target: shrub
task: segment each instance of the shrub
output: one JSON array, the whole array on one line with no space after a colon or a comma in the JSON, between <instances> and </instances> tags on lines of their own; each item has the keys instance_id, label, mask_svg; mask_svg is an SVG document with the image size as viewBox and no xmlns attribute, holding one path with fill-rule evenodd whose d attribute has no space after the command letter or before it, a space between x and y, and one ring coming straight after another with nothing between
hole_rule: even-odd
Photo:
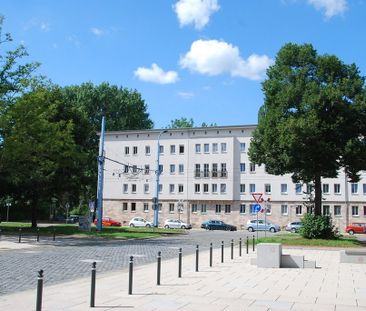
<instances>
[{"instance_id":1,"label":"shrub","mask_svg":"<svg viewBox=\"0 0 366 311\"><path fill-rule=\"evenodd\" d=\"M310 239L314 239L318 238L323 239L333 239L337 237L336 231L332 222L332 218L329 216L317 215L306 213L302 220L303 226L299 231L301 235L305 238Z\"/></svg>"}]
</instances>

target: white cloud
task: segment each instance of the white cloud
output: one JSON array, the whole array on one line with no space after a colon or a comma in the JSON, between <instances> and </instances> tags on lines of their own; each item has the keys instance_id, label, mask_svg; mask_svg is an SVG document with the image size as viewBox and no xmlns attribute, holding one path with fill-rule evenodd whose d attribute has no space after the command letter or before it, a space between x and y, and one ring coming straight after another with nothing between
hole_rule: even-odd
<instances>
[{"instance_id":1,"label":"white cloud","mask_svg":"<svg viewBox=\"0 0 366 311\"><path fill-rule=\"evenodd\" d=\"M318 10L323 10L325 11L325 15L328 19L334 16L339 14L343 14L347 9L347 0L307 0L308 3L313 6Z\"/></svg>"},{"instance_id":2,"label":"white cloud","mask_svg":"<svg viewBox=\"0 0 366 311\"><path fill-rule=\"evenodd\" d=\"M185 26L193 23L196 29L202 29L209 21L211 15L220 9L220 7L218 4L218 0L179 0L173 7L176 13L180 23L180 27Z\"/></svg>"},{"instance_id":3,"label":"white cloud","mask_svg":"<svg viewBox=\"0 0 366 311\"><path fill-rule=\"evenodd\" d=\"M191 92L185 92L181 91L177 93L178 96L183 98L185 99L189 99L195 96L195 94Z\"/></svg>"},{"instance_id":4,"label":"white cloud","mask_svg":"<svg viewBox=\"0 0 366 311\"><path fill-rule=\"evenodd\" d=\"M107 33L103 30L99 28L94 27L90 29L92 30L91 31L94 35L100 37L98 36L102 36L106 34Z\"/></svg>"},{"instance_id":5,"label":"white cloud","mask_svg":"<svg viewBox=\"0 0 366 311\"><path fill-rule=\"evenodd\" d=\"M41 22L40 25L40 29L45 32L50 31L50 27L48 23L44 22Z\"/></svg>"},{"instance_id":6,"label":"white cloud","mask_svg":"<svg viewBox=\"0 0 366 311\"><path fill-rule=\"evenodd\" d=\"M153 63L151 67L152 68L139 67L134 73L134 75L143 81L156 83L161 84L171 84L177 82L179 78L178 73L174 71L170 71L164 72L157 64Z\"/></svg>"},{"instance_id":7,"label":"white cloud","mask_svg":"<svg viewBox=\"0 0 366 311\"><path fill-rule=\"evenodd\" d=\"M228 73L232 76L236 76L246 78L253 80L258 80L262 78L266 70L274 61L266 55L262 55L252 54L246 59L241 58L239 48L223 41L211 40L198 40L193 42L190 49L180 60L181 67L192 71L211 76L219 75L224 73Z\"/></svg>"}]
</instances>

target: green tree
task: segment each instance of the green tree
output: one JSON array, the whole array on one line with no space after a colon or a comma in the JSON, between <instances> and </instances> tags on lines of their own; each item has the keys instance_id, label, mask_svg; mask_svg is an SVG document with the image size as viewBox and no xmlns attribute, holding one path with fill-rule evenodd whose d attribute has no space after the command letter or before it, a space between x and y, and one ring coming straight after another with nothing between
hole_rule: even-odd
<instances>
[{"instance_id":1,"label":"green tree","mask_svg":"<svg viewBox=\"0 0 366 311\"><path fill-rule=\"evenodd\" d=\"M180 128L191 128L194 126L194 122L192 118L188 119L184 117L179 118L181 119L175 119L170 121L170 123L167 128L173 129Z\"/></svg>"},{"instance_id":2,"label":"green tree","mask_svg":"<svg viewBox=\"0 0 366 311\"><path fill-rule=\"evenodd\" d=\"M321 177L332 178L337 177L339 170L343 168L351 181L358 181L358 171L366 169L366 135L365 126L366 120L365 87L364 80L355 64L346 65L334 55L318 55L312 45L308 44L301 45L291 44L286 44L278 53L274 64L267 71L267 78L263 83L263 89L265 97L264 103L259 112L258 125L254 133L249 152L250 160L258 164L265 164L267 173L278 175L292 173L293 182L313 183L315 192L315 215L321 215Z\"/></svg>"}]
</instances>

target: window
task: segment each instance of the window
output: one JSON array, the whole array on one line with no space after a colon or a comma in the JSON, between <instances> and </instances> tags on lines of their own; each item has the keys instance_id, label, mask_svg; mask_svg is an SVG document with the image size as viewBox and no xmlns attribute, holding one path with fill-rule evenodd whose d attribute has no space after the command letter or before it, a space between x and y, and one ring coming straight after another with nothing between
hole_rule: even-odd
<instances>
[{"instance_id":1,"label":"window","mask_svg":"<svg viewBox=\"0 0 366 311\"><path fill-rule=\"evenodd\" d=\"M149 208L149 204L148 203L144 203L143 210L145 213L148 212Z\"/></svg>"},{"instance_id":2,"label":"window","mask_svg":"<svg viewBox=\"0 0 366 311\"><path fill-rule=\"evenodd\" d=\"M122 206L122 210L123 212L127 212L128 208L128 203L127 202L123 202Z\"/></svg>"},{"instance_id":3,"label":"window","mask_svg":"<svg viewBox=\"0 0 366 311\"><path fill-rule=\"evenodd\" d=\"M201 213L203 214L207 213L207 205L205 204L201 204Z\"/></svg>"},{"instance_id":4,"label":"window","mask_svg":"<svg viewBox=\"0 0 366 311\"><path fill-rule=\"evenodd\" d=\"M245 214L246 212L246 205L244 204L240 204L239 211L240 214Z\"/></svg>"},{"instance_id":5,"label":"window","mask_svg":"<svg viewBox=\"0 0 366 311\"><path fill-rule=\"evenodd\" d=\"M170 166L170 173L173 174L175 173L175 166L176 165L172 164Z\"/></svg>"},{"instance_id":6,"label":"window","mask_svg":"<svg viewBox=\"0 0 366 311\"><path fill-rule=\"evenodd\" d=\"M128 173L129 171L129 166L128 165L124 165L124 173Z\"/></svg>"},{"instance_id":7,"label":"window","mask_svg":"<svg viewBox=\"0 0 366 311\"><path fill-rule=\"evenodd\" d=\"M295 188L296 194L302 194L302 184L298 183L295 185Z\"/></svg>"},{"instance_id":8,"label":"window","mask_svg":"<svg viewBox=\"0 0 366 311\"><path fill-rule=\"evenodd\" d=\"M191 207L192 213L197 213L197 204L192 204Z\"/></svg>"},{"instance_id":9,"label":"window","mask_svg":"<svg viewBox=\"0 0 366 311\"><path fill-rule=\"evenodd\" d=\"M256 214L255 207L256 204L250 204L249 208L250 206L250 214L255 215Z\"/></svg>"},{"instance_id":10,"label":"window","mask_svg":"<svg viewBox=\"0 0 366 311\"><path fill-rule=\"evenodd\" d=\"M123 193L127 193L128 191L128 184L123 184Z\"/></svg>"},{"instance_id":11,"label":"window","mask_svg":"<svg viewBox=\"0 0 366 311\"><path fill-rule=\"evenodd\" d=\"M174 208L175 210L174 206L174 203L169 203L169 213L174 213Z\"/></svg>"},{"instance_id":12,"label":"window","mask_svg":"<svg viewBox=\"0 0 366 311\"><path fill-rule=\"evenodd\" d=\"M195 152L197 153L201 153L201 144L195 144Z\"/></svg>"},{"instance_id":13,"label":"window","mask_svg":"<svg viewBox=\"0 0 366 311\"><path fill-rule=\"evenodd\" d=\"M366 184L363 184L363 194L366 194Z\"/></svg>"},{"instance_id":14,"label":"window","mask_svg":"<svg viewBox=\"0 0 366 311\"><path fill-rule=\"evenodd\" d=\"M129 155L129 148L127 145L125 148L125 155Z\"/></svg>"},{"instance_id":15,"label":"window","mask_svg":"<svg viewBox=\"0 0 366 311\"><path fill-rule=\"evenodd\" d=\"M195 164L195 177L198 178L199 178L201 174L200 169L200 164Z\"/></svg>"},{"instance_id":16,"label":"window","mask_svg":"<svg viewBox=\"0 0 366 311\"><path fill-rule=\"evenodd\" d=\"M255 164L254 163L250 163L250 171L251 173L255 172Z\"/></svg>"},{"instance_id":17,"label":"window","mask_svg":"<svg viewBox=\"0 0 366 311\"><path fill-rule=\"evenodd\" d=\"M227 151L227 144L225 143L221 143L221 153L226 153Z\"/></svg>"},{"instance_id":18,"label":"window","mask_svg":"<svg viewBox=\"0 0 366 311\"><path fill-rule=\"evenodd\" d=\"M209 191L209 185L207 184L203 184L203 191L204 193L208 193Z\"/></svg>"},{"instance_id":19,"label":"window","mask_svg":"<svg viewBox=\"0 0 366 311\"><path fill-rule=\"evenodd\" d=\"M138 151L138 147L137 146L133 146L133 154L136 155L137 155Z\"/></svg>"},{"instance_id":20,"label":"window","mask_svg":"<svg viewBox=\"0 0 366 311\"><path fill-rule=\"evenodd\" d=\"M267 194L271 194L271 184L265 184L265 193Z\"/></svg>"},{"instance_id":21,"label":"window","mask_svg":"<svg viewBox=\"0 0 366 311\"><path fill-rule=\"evenodd\" d=\"M144 193L149 193L149 184L144 184Z\"/></svg>"},{"instance_id":22,"label":"window","mask_svg":"<svg viewBox=\"0 0 366 311\"><path fill-rule=\"evenodd\" d=\"M179 193L183 193L184 192L184 188L183 184L179 184L178 187L178 191Z\"/></svg>"},{"instance_id":23,"label":"window","mask_svg":"<svg viewBox=\"0 0 366 311\"><path fill-rule=\"evenodd\" d=\"M137 166L135 165L132 166L132 171L133 173L137 173Z\"/></svg>"},{"instance_id":24,"label":"window","mask_svg":"<svg viewBox=\"0 0 366 311\"><path fill-rule=\"evenodd\" d=\"M246 144L244 143L240 143L239 149L240 147L240 152L245 152L246 146Z\"/></svg>"},{"instance_id":25,"label":"window","mask_svg":"<svg viewBox=\"0 0 366 311\"><path fill-rule=\"evenodd\" d=\"M170 193L174 193L175 189L175 185L174 184L170 184L169 187L169 191Z\"/></svg>"},{"instance_id":26,"label":"window","mask_svg":"<svg viewBox=\"0 0 366 311\"><path fill-rule=\"evenodd\" d=\"M245 163L240 163L240 172L243 172L241 173L245 172Z\"/></svg>"},{"instance_id":27,"label":"window","mask_svg":"<svg viewBox=\"0 0 366 311\"><path fill-rule=\"evenodd\" d=\"M218 153L218 144L217 143L213 143L212 146L212 152L214 153Z\"/></svg>"},{"instance_id":28,"label":"window","mask_svg":"<svg viewBox=\"0 0 366 311\"><path fill-rule=\"evenodd\" d=\"M287 184L281 184L281 194L287 194Z\"/></svg>"},{"instance_id":29,"label":"window","mask_svg":"<svg viewBox=\"0 0 366 311\"><path fill-rule=\"evenodd\" d=\"M282 204L281 207L281 215L288 215L288 206L286 204Z\"/></svg>"},{"instance_id":30,"label":"window","mask_svg":"<svg viewBox=\"0 0 366 311\"><path fill-rule=\"evenodd\" d=\"M221 205L220 204L216 204L215 209L215 213L217 214L221 213Z\"/></svg>"},{"instance_id":31,"label":"window","mask_svg":"<svg viewBox=\"0 0 366 311\"><path fill-rule=\"evenodd\" d=\"M225 212L226 214L231 213L231 205L225 205Z\"/></svg>"},{"instance_id":32,"label":"window","mask_svg":"<svg viewBox=\"0 0 366 311\"><path fill-rule=\"evenodd\" d=\"M162 210L162 203L159 203L158 206L158 211L161 212Z\"/></svg>"},{"instance_id":33,"label":"window","mask_svg":"<svg viewBox=\"0 0 366 311\"><path fill-rule=\"evenodd\" d=\"M312 184L306 184L306 191L308 194L312 193L314 189L314 185Z\"/></svg>"},{"instance_id":34,"label":"window","mask_svg":"<svg viewBox=\"0 0 366 311\"><path fill-rule=\"evenodd\" d=\"M132 191L131 189L132 193L136 193L137 185L135 184L130 185L132 186Z\"/></svg>"},{"instance_id":35,"label":"window","mask_svg":"<svg viewBox=\"0 0 366 311\"><path fill-rule=\"evenodd\" d=\"M297 205L296 208L296 215L302 215L302 205Z\"/></svg>"},{"instance_id":36,"label":"window","mask_svg":"<svg viewBox=\"0 0 366 311\"><path fill-rule=\"evenodd\" d=\"M212 191L213 193L217 193L217 184L212 184Z\"/></svg>"},{"instance_id":37,"label":"window","mask_svg":"<svg viewBox=\"0 0 366 311\"><path fill-rule=\"evenodd\" d=\"M341 206L339 205L335 205L334 208L334 216L341 216Z\"/></svg>"},{"instance_id":38,"label":"window","mask_svg":"<svg viewBox=\"0 0 366 311\"><path fill-rule=\"evenodd\" d=\"M323 184L322 187L323 188L322 192L325 194L329 194L329 184Z\"/></svg>"},{"instance_id":39,"label":"window","mask_svg":"<svg viewBox=\"0 0 366 311\"><path fill-rule=\"evenodd\" d=\"M352 216L357 216L355 217L359 216L358 207L359 206L352 206Z\"/></svg>"},{"instance_id":40,"label":"window","mask_svg":"<svg viewBox=\"0 0 366 311\"><path fill-rule=\"evenodd\" d=\"M145 164L144 173L145 175L149 175L150 171L150 168L148 164L146 166Z\"/></svg>"},{"instance_id":41,"label":"window","mask_svg":"<svg viewBox=\"0 0 366 311\"><path fill-rule=\"evenodd\" d=\"M251 184L249 185L250 189L250 193L254 193L256 191L255 187L256 189L255 184Z\"/></svg>"},{"instance_id":42,"label":"window","mask_svg":"<svg viewBox=\"0 0 366 311\"><path fill-rule=\"evenodd\" d=\"M328 205L323 205L323 215L325 216L329 216L330 214L330 206Z\"/></svg>"},{"instance_id":43,"label":"window","mask_svg":"<svg viewBox=\"0 0 366 311\"><path fill-rule=\"evenodd\" d=\"M265 208L266 212L266 215L271 215L272 211L272 208L270 204L267 204Z\"/></svg>"},{"instance_id":44,"label":"window","mask_svg":"<svg viewBox=\"0 0 366 311\"><path fill-rule=\"evenodd\" d=\"M356 183L351 183L351 193L353 194L357 194L358 192L358 184Z\"/></svg>"},{"instance_id":45,"label":"window","mask_svg":"<svg viewBox=\"0 0 366 311\"><path fill-rule=\"evenodd\" d=\"M220 192L222 193L226 193L226 184L220 184Z\"/></svg>"},{"instance_id":46,"label":"window","mask_svg":"<svg viewBox=\"0 0 366 311\"><path fill-rule=\"evenodd\" d=\"M184 145L179 145L179 154L184 154Z\"/></svg>"},{"instance_id":47,"label":"window","mask_svg":"<svg viewBox=\"0 0 366 311\"><path fill-rule=\"evenodd\" d=\"M245 184L240 184L240 193L245 193Z\"/></svg>"},{"instance_id":48,"label":"window","mask_svg":"<svg viewBox=\"0 0 366 311\"><path fill-rule=\"evenodd\" d=\"M163 185L161 184L159 184L158 191L159 189L159 193L161 193L163 190Z\"/></svg>"},{"instance_id":49,"label":"window","mask_svg":"<svg viewBox=\"0 0 366 311\"><path fill-rule=\"evenodd\" d=\"M136 212L136 204L137 203L133 202L131 204L131 212Z\"/></svg>"},{"instance_id":50,"label":"window","mask_svg":"<svg viewBox=\"0 0 366 311\"><path fill-rule=\"evenodd\" d=\"M162 174L164 169L164 166L161 164L159 164L159 174Z\"/></svg>"},{"instance_id":51,"label":"window","mask_svg":"<svg viewBox=\"0 0 366 311\"><path fill-rule=\"evenodd\" d=\"M218 178L218 165L217 163L213 163L212 166L212 177L216 178L217 176Z\"/></svg>"},{"instance_id":52,"label":"window","mask_svg":"<svg viewBox=\"0 0 366 311\"><path fill-rule=\"evenodd\" d=\"M151 152L150 148L151 147L147 145L146 147L145 145L145 155L150 155Z\"/></svg>"},{"instance_id":53,"label":"window","mask_svg":"<svg viewBox=\"0 0 366 311\"><path fill-rule=\"evenodd\" d=\"M200 184L195 184L195 193L200 193Z\"/></svg>"},{"instance_id":54,"label":"window","mask_svg":"<svg viewBox=\"0 0 366 311\"><path fill-rule=\"evenodd\" d=\"M184 164L179 164L179 174L184 174Z\"/></svg>"},{"instance_id":55,"label":"window","mask_svg":"<svg viewBox=\"0 0 366 311\"><path fill-rule=\"evenodd\" d=\"M209 164L204 164L204 166L203 177L208 178L209 176Z\"/></svg>"},{"instance_id":56,"label":"window","mask_svg":"<svg viewBox=\"0 0 366 311\"><path fill-rule=\"evenodd\" d=\"M341 193L340 184L334 184L334 194L340 194Z\"/></svg>"},{"instance_id":57,"label":"window","mask_svg":"<svg viewBox=\"0 0 366 311\"><path fill-rule=\"evenodd\" d=\"M209 144L204 144L204 153L209 153Z\"/></svg>"},{"instance_id":58,"label":"window","mask_svg":"<svg viewBox=\"0 0 366 311\"><path fill-rule=\"evenodd\" d=\"M175 154L176 152L176 150L175 145L170 145L170 152L171 154Z\"/></svg>"},{"instance_id":59,"label":"window","mask_svg":"<svg viewBox=\"0 0 366 311\"><path fill-rule=\"evenodd\" d=\"M366 206L363 206L363 213L365 217L366 215Z\"/></svg>"},{"instance_id":60,"label":"window","mask_svg":"<svg viewBox=\"0 0 366 311\"><path fill-rule=\"evenodd\" d=\"M227 177L227 174L226 163L221 163L221 177Z\"/></svg>"},{"instance_id":61,"label":"window","mask_svg":"<svg viewBox=\"0 0 366 311\"><path fill-rule=\"evenodd\" d=\"M164 146L163 145L159 145L159 152L160 154L164 154Z\"/></svg>"}]
</instances>

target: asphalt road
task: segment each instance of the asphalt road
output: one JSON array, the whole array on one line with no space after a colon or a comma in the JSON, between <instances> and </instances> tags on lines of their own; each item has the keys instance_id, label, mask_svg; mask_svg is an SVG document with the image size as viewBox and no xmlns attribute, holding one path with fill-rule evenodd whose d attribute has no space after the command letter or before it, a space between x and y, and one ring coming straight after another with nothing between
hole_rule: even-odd
<instances>
[{"instance_id":1,"label":"asphalt road","mask_svg":"<svg viewBox=\"0 0 366 311\"><path fill-rule=\"evenodd\" d=\"M214 249L214 255L220 256L221 240L227 248L233 238L235 243L235 253L238 257L238 244L240 237L243 241L243 255L245 251L244 243L247 235L252 239L253 235L245 231L230 232L222 231L190 230L187 234L143 240L113 240L62 238L57 238L55 242L50 238L41 238L39 243L35 242L35 237L23 237L22 243L30 243L35 247L0 251L0 295L35 288L37 279L37 271L43 268L45 285L67 281L90 275L91 262L96 261L98 272L118 270L128 267L129 257L134 255L134 262L136 266L148 263L155 262L158 251L162 251L162 259L178 257L178 250L182 247L183 255L193 253L198 244L201 250L207 250L212 242ZM2 236L2 240L17 241L17 236Z\"/></svg>"}]
</instances>

